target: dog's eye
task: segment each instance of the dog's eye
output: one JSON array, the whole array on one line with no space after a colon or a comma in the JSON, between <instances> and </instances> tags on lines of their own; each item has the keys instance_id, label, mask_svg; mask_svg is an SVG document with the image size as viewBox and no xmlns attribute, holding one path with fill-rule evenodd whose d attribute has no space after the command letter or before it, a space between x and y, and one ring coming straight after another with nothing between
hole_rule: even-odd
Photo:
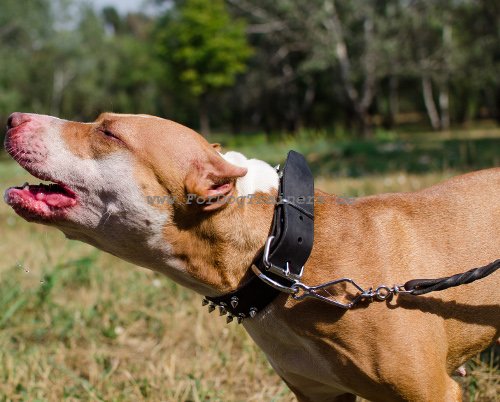
<instances>
[{"instance_id":1,"label":"dog's eye","mask_svg":"<svg viewBox=\"0 0 500 402\"><path fill-rule=\"evenodd\" d=\"M102 128L98 130L106 136L109 137L116 139L118 139L118 137L113 134L110 130L105 128Z\"/></svg>"}]
</instances>

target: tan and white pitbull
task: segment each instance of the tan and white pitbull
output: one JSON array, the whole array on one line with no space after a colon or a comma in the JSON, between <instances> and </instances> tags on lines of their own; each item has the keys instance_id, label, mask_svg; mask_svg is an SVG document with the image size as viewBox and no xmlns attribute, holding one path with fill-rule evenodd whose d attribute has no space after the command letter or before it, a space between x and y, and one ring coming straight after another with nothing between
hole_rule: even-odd
<instances>
[{"instance_id":1,"label":"tan and white pitbull","mask_svg":"<svg viewBox=\"0 0 500 402\"><path fill-rule=\"evenodd\" d=\"M25 186L6 190L5 200L21 216L29 221L57 227L69 238L81 240L128 261L163 273L183 285L203 295L215 296L238 288L269 234L274 205L245 203L187 203L187 194L195 194L202 199L224 195L276 194L278 179L275 170L266 163L232 152L221 155L218 148L193 131L177 123L152 116L103 114L93 123L77 123L41 115L14 113L9 120L5 147L14 159L34 176L57 184L49 186ZM461 364L497 339L500 331L500 289L498 273L480 281L426 296L401 295L388 302L376 302L347 311L312 300L297 302L284 293L253 319L245 319L244 326L266 355L274 368L301 401L354 401L356 395L375 401L461 401L461 389L450 376ZM328 202L315 207L315 244L302 281L311 286L342 277L351 277L364 286L400 284L410 279L444 277L492 262L500 256L500 167L464 175L416 193L388 194L356 199L354 203ZM147 201L153 196L168 196L171 202L157 203Z\"/></svg>"}]
</instances>

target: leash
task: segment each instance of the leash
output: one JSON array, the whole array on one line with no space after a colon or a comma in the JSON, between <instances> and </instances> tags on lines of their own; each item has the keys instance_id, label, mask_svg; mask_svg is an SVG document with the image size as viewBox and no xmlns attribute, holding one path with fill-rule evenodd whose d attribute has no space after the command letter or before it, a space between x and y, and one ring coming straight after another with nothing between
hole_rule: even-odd
<instances>
[{"instance_id":1,"label":"leash","mask_svg":"<svg viewBox=\"0 0 500 402\"><path fill-rule=\"evenodd\" d=\"M488 265L472 269L464 273L458 274L448 277L436 279L419 279L411 280L402 285L395 285L391 287L384 285L379 286L376 290L372 288L365 290L350 278L344 278L329 282L316 286L310 287L299 282L290 287L290 292L295 300L302 300L308 297L315 298L336 306L348 309L351 309L361 302L366 300L371 301L375 300L383 301L391 298L396 295L405 293L416 296L425 294L436 291L440 291L454 287L470 283L490 275L500 268L500 258ZM351 283L360 293L349 303L342 303L329 298L328 288L343 282Z\"/></svg>"},{"instance_id":2,"label":"leash","mask_svg":"<svg viewBox=\"0 0 500 402\"><path fill-rule=\"evenodd\" d=\"M465 284L481 279L493 273L500 268L500 258L495 261L482 267L472 269L464 273L458 274L448 277L437 279L421 279L411 280L405 283L404 288L409 291L414 295L421 295L435 291L439 291Z\"/></svg>"},{"instance_id":3,"label":"leash","mask_svg":"<svg viewBox=\"0 0 500 402\"><path fill-rule=\"evenodd\" d=\"M308 286L301 282L304 266L312 250L314 226L314 179L305 158L295 151L289 151L283 170L278 171L280 182L271 231L263 250L255 260L251 267L255 275L246 283L236 291L217 297L204 297L202 305L208 305L209 312L213 312L218 305L220 315L227 315L227 324L236 317L239 324L246 318L253 318L281 293L290 294L294 300L300 301L310 297L341 308L350 309L362 302L383 301L400 294L410 294L416 296L443 290L473 282L492 274L500 268L500 259L484 266L472 269L466 272L447 277L435 279L416 279L408 281L403 285L381 285L376 288L364 289L351 278L343 278L331 281L315 286ZM359 291L350 302L343 303L334 299L328 289L342 283L350 283Z\"/></svg>"}]
</instances>

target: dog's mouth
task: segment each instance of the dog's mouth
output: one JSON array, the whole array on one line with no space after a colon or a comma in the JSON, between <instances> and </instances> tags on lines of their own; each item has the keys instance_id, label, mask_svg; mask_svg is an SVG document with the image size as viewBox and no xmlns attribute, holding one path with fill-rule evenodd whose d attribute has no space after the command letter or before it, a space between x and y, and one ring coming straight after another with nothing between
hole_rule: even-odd
<instances>
[{"instance_id":1,"label":"dog's mouth","mask_svg":"<svg viewBox=\"0 0 500 402\"><path fill-rule=\"evenodd\" d=\"M54 181L50 183L41 183L37 185L31 185L28 183L18 187L11 187L5 193L5 200L19 215L28 220L34 220L38 219L47 220L51 220L64 217L68 209L74 207L77 203L76 195L67 185Z\"/></svg>"}]
</instances>

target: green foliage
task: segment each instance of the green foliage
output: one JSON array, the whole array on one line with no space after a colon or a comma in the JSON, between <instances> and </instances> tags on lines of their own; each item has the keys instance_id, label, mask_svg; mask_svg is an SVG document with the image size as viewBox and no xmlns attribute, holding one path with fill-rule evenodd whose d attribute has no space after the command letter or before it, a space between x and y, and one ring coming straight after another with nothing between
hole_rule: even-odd
<instances>
[{"instance_id":1,"label":"green foliage","mask_svg":"<svg viewBox=\"0 0 500 402\"><path fill-rule=\"evenodd\" d=\"M45 0L31 0L29 6L21 8L17 2L3 0L0 15L0 57L3 61L0 65L0 121L17 109L57 115L63 117L82 119L94 118L105 109L125 112L158 113L158 99L160 95L157 83L162 71L153 53L153 45L148 39L148 32L153 25L150 19L140 15L123 19L112 9L108 9L102 16L88 5L82 5L72 0L63 0L52 2Z\"/></svg>"},{"instance_id":2,"label":"green foliage","mask_svg":"<svg viewBox=\"0 0 500 402\"><path fill-rule=\"evenodd\" d=\"M245 32L245 23L241 20L233 20L227 10L223 0L186 0L179 8L168 15L158 35L160 53L164 60L171 63L181 81L186 84L193 95L202 96L214 90L234 84L236 75L245 71L246 67L245 63L251 54L251 50L247 43Z\"/></svg>"},{"instance_id":3,"label":"green foliage","mask_svg":"<svg viewBox=\"0 0 500 402\"><path fill-rule=\"evenodd\" d=\"M33 56L37 54L39 49L53 32L51 6L49 0L29 0L21 7L18 1L12 0L2 0L0 6L0 119L11 111L23 108L27 108L30 103L27 94L30 90L33 69L29 68L33 60Z\"/></svg>"},{"instance_id":4,"label":"green foliage","mask_svg":"<svg viewBox=\"0 0 500 402\"><path fill-rule=\"evenodd\" d=\"M371 0L312 0L305 2L290 0L196 0L154 1L169 5L153 16L135 12L124 15L110 6L98 11L82 0L27 0L22 7L15 0L0 0L0 126L10 113L17 110L51 114L66 118L89 120L106 110L130 113L147 113L164 116L194 127L197 118L208 127L209 118L218 127L235 132L254 130L299 132L302 128L319 129L341 128L351 138L361 128L376 137L381 129L391 131L406 122L408 117L421 128L430 122L437 129L486 118L500 123L500 81L499 77L500 9L495 0L431 1Z\"/></svg>"}]
</instances>

